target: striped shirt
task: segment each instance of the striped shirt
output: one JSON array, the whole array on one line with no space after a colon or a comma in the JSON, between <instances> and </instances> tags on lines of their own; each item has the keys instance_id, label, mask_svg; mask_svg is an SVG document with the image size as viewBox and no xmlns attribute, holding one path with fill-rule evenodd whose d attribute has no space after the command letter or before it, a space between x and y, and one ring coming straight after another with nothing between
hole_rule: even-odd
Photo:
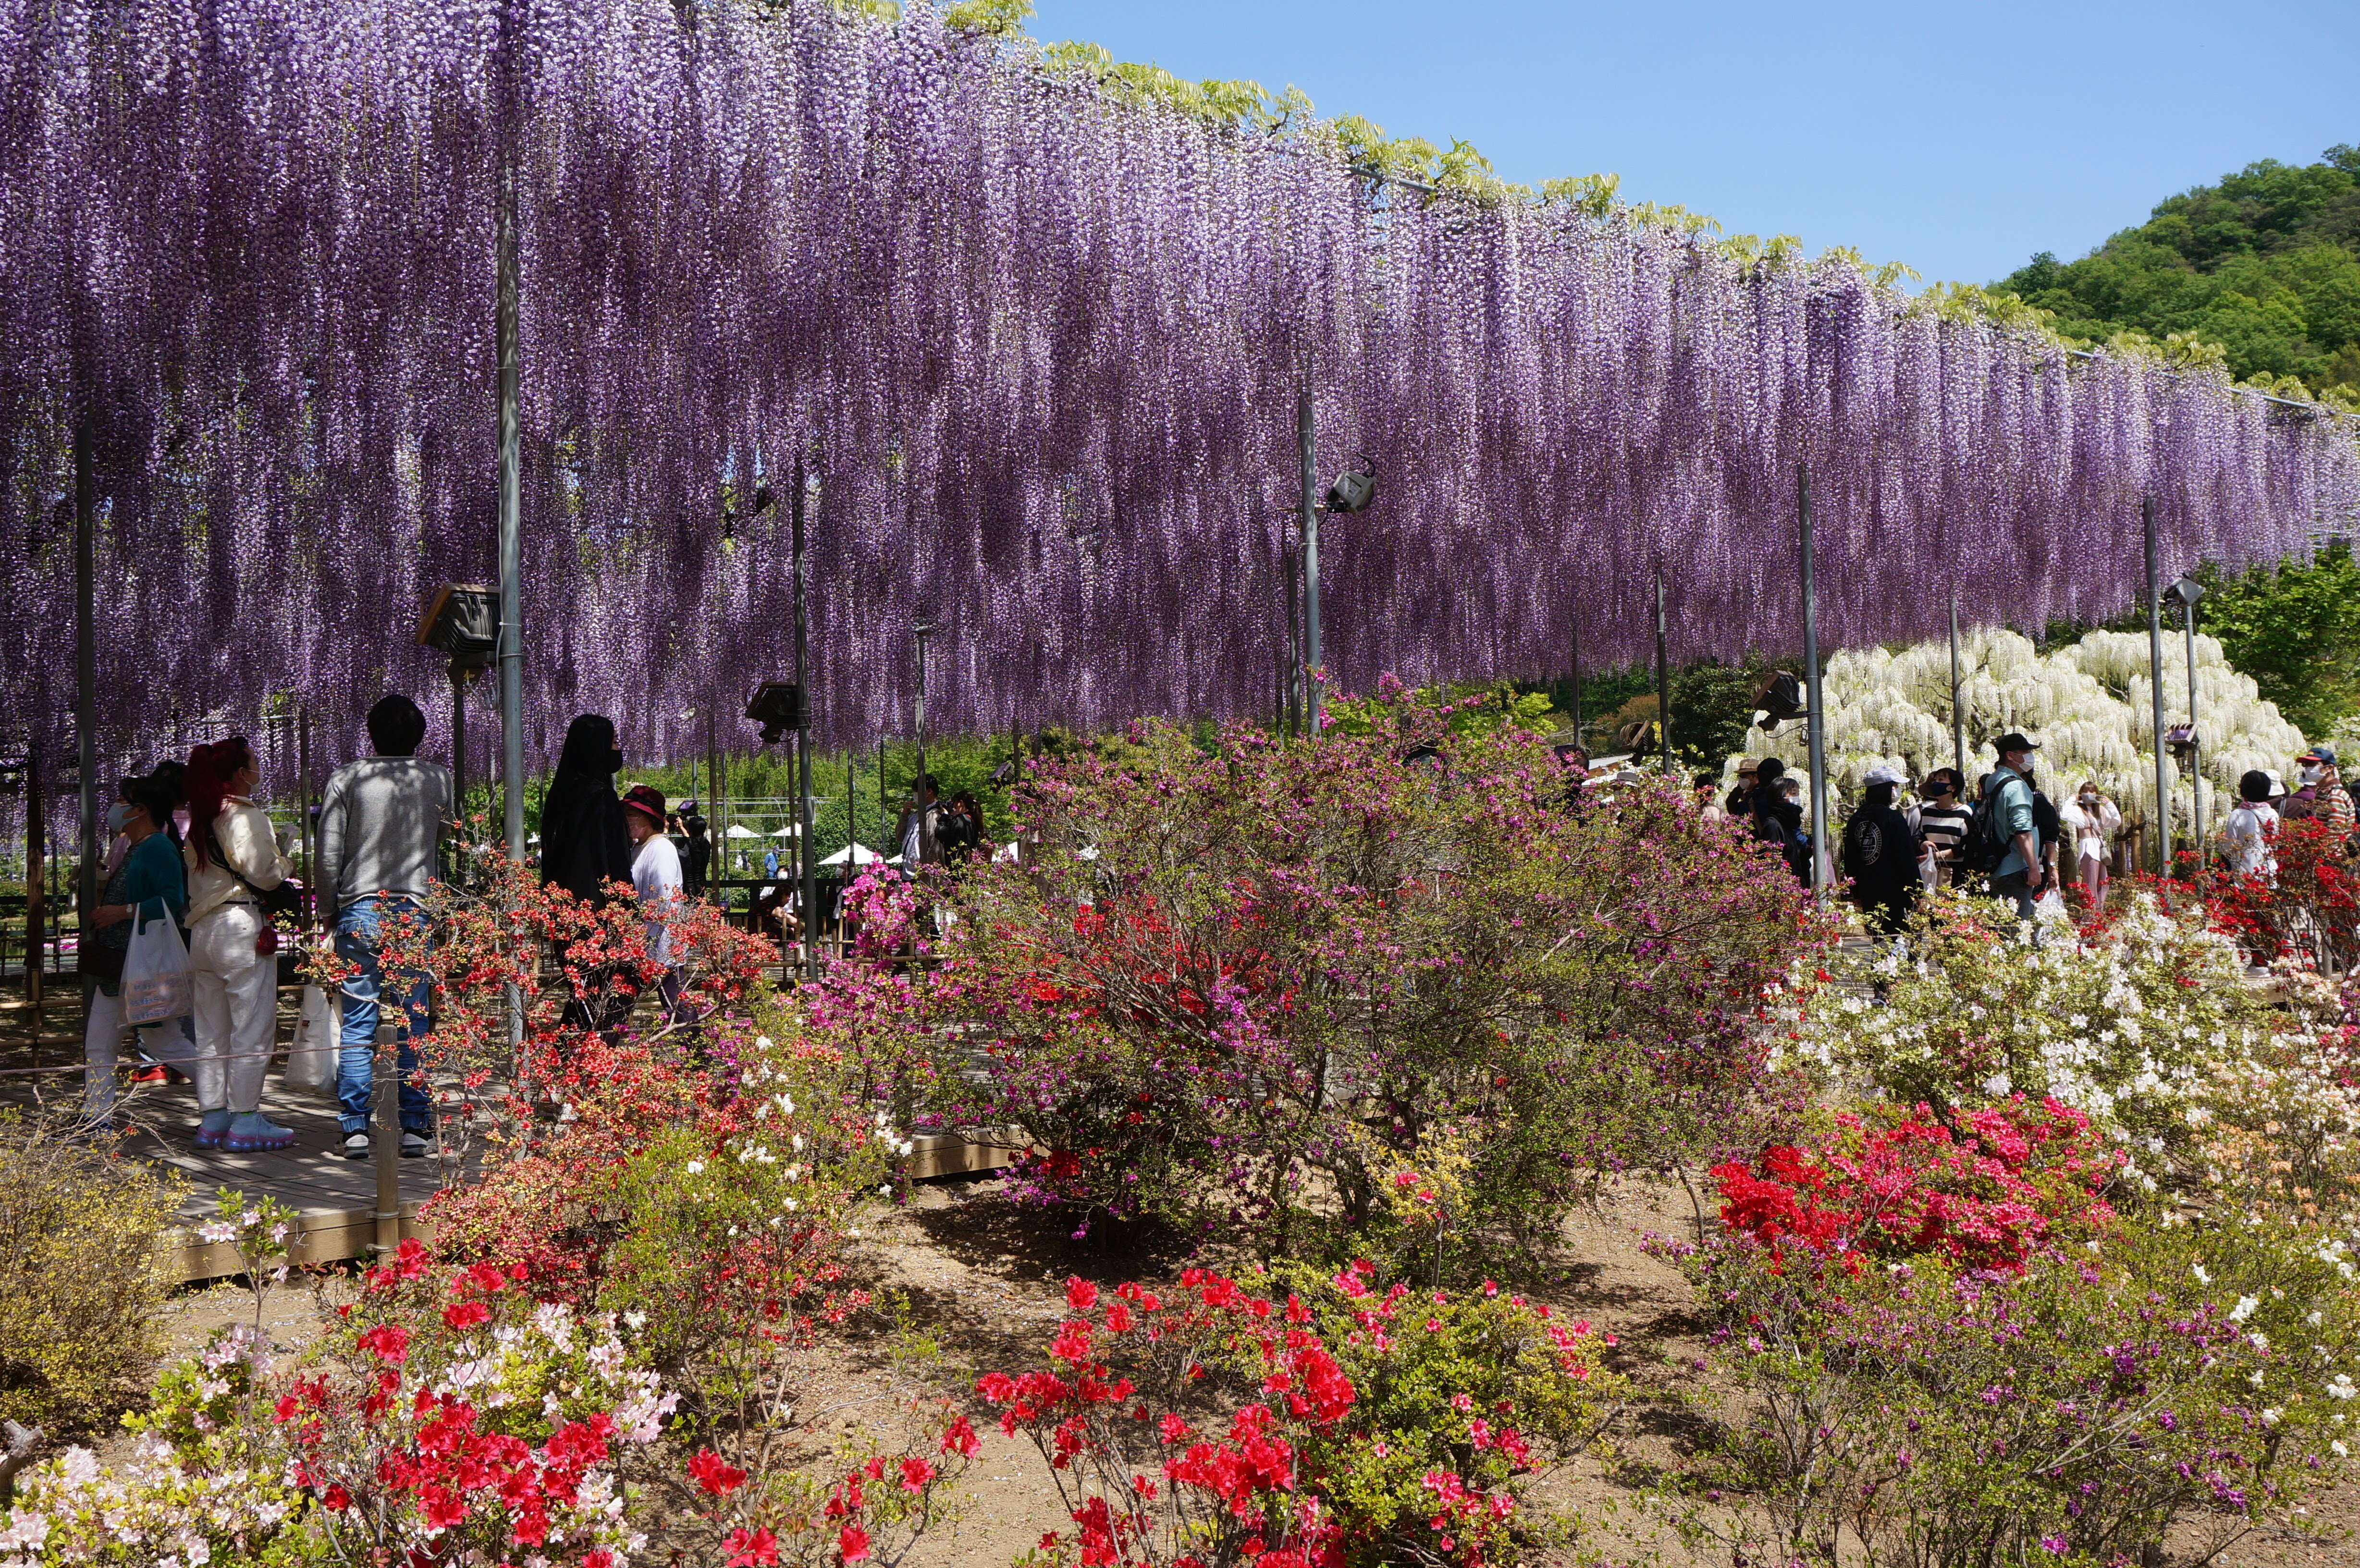
<instances>
[{"instance_id":1,"label":"striped shirt","mask_svg":"<svg viewBox=\"0 0 2360 1568\"><path fill-rule=\"evenodd\" d=\"M1928 845L1935 849L1939 859L1946 863L1955 860L1959 846L1963 841L1972 819L1972 812L1962 805L1946 808L1926 803L1918 809L1918 822L1921 834Z\"/></svg>"}]
</instances>

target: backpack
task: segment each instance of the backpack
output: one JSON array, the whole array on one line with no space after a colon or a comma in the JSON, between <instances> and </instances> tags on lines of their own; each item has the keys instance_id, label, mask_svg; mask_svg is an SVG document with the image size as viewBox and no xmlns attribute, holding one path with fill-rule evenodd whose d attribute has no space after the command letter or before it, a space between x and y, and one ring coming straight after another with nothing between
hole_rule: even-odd
<instances>
[{"instance_id":1,"label":"backpack","mask_svg":"<svg viewBox=\"0 0 2360 1568\"><path fill-rule=\"evenodd\" d=\"M2014 848L1999 809L2001 789L1994 774L1985 774L1980 786L1978 797L1958 852L1959 862L1972 872L1993 873Z\"/></svg>"},{"instance_id":2,"label":"backpack","mask_svg":"<svg viewBox=\"0 0 2360 1568\"><path fill-rule=\"evenodd\" d=\"M1864 807L1855 811L1844 831L1842 842L1843 872L1857 883L1874 880L1878 875L1885 856L1884 826L1874 808Z\"/></svg>"}]
</instances>

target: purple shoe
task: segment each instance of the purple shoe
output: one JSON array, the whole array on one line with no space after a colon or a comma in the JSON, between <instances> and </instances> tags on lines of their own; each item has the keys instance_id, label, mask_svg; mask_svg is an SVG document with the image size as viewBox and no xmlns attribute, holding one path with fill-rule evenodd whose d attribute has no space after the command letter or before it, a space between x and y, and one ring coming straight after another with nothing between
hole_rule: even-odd
<instances>
[{"instance_id":1,"label":"purple shoe","mask_svg":"<svg viewBox=\"0 0 2360 1568\"><path fill-rule=\"evenodd\" d=\"M273 1124L258 1113L248 1113L234 1118L221 1142L221 1147L231 1152L261 1152L286 1149L294 1145L296 1134L291 1129Z\"/></svg>"}]
</instances>

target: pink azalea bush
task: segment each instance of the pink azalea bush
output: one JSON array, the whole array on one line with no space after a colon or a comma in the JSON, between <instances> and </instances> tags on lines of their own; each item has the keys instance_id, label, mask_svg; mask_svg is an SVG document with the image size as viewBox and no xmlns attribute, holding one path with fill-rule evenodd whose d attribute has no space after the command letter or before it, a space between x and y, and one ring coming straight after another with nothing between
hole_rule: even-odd
<instances>
[{"instance_id":1,"label":"pink azalea bush","mask_svg":"<svg viewBox=\"0 0 2360 1568\"><path fill-rule=\"evenodd\" d=\"M1018 801L1024 857L977 865L922 892L953 913L923 975L831 977L823 1005L839 1018L897 1018L894 1050L925 1056L934 1126L1018 1141L1032 1151L1015 1183L1086 1230L1098 1218L1157 1218L1278 1256L1324 1249L1381 1212L1391 1176L1450 1138L1467 1153L1466 1201L1454 1234L1545 1247L1566 1207L1616 1171L1704 1164L1748 1138L1755 1116L1787 1091L1767 1068L1756 1022L1764 986L1829 935L1789 877L1729 829L1701 825L1672 792L1648 789L1568 808L1565 773L1539 739L1514 728L1453 730L1453 706L1393 691L1385 722L1297 746L1236 726L1200 745L1174 726L1137 725L1123 744L1038 767Z\"/></svg>"}]
</instances>

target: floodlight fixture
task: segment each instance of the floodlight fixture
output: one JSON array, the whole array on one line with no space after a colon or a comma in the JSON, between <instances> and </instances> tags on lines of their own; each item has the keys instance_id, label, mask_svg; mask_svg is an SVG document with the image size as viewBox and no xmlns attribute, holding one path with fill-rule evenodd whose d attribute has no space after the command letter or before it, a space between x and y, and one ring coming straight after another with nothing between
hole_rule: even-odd
<instances>
[{"instance_id":1,"label":"floodlight fixture","mask_svg":"<svg viewBox=\"0 0 2360 1568\"><path fill-rule=\"evenodd\" d=\"M1356 454L1354 464L1339 474L1326 493L1321 509L1331 515L1349 515L1365 509L1376 497L1376 480L1371 461L1364 454Z\"/></svg>"},{"instance_id":2,"label":"floodlight fixture","mask_svg":"<svg viewBox=\"0 0 2360 1568\"><path fill-rule=\"evenodd\" d=\"M420 624L416 640L420 645L433 648L448 655L453 672L477 672L490 665L497 652L500 609L499 595L494 589L479 584L444 583L435 592Z\"/></svg>"},{"instance_id":3,"label":"floodlight fixture","mask_svg":"<svg viewBox=\"0 0 2360 1568\"><path fill-rule=\"evenodd\" d=\"M777 744L787 731L801 728L803 716L803 695L801 688L793 682L766 681L759 686L749 699L745 711L745 718L761 725L760 738L763 745Z\"/></svg>"},{"instance_id":4,"label":"floodlight fixture","mask_svg":"<svg viewBox=\"0 0 2360 1568\"><path fill-rule=\"evenodd\" d=\"M2191 608L2205 595L2205 586L2191 577L2183 576L2164 591L2163 598L2165 603L2184 610Z\"/></svg>"}]
</instances>

